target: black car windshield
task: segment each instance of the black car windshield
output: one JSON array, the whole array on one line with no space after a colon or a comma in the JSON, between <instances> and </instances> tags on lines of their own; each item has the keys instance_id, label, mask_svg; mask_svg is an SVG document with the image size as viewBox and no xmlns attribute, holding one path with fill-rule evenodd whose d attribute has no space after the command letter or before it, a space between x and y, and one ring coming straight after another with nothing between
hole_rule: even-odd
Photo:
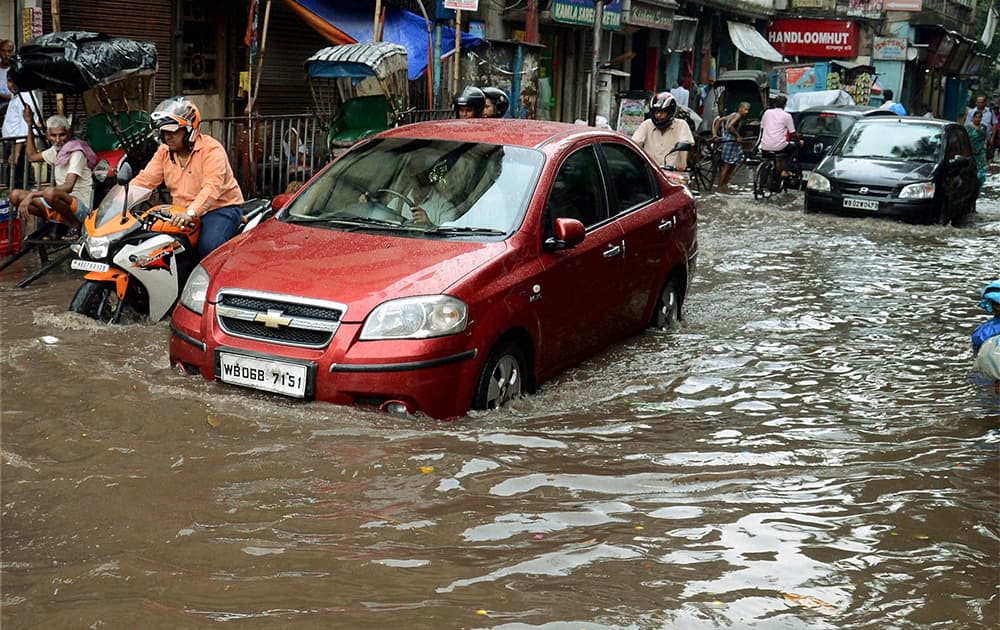
<instances>
[{"instance_id":1,"label":"black car windshield","mask_svg":"<svg viewBox=\"0 0 1000 630\"><path fill-rule=\"evenodd\" d=\"M348 152L305 189L283 212L281 220L310 224L334 229L393 230L405 235L432 238L463 236L483 238L507 235L520 225L544 161L543 155L536 150L492 144L406 138L388 138L371 141Z\"/></svg>"},{"instance_id":2,"label":"black car windshield","mask_svg":"<svg viewBox=\"0 0 1000 630\"><path fill-rule=\"evenodd\" d=\"M892 121L869 124L859 123L853 126L836 153L843 157L847 157L925 161L939 161L943 148L943 128L939 126L915 123L903 123Z\"/></svg>"}]
</instances>

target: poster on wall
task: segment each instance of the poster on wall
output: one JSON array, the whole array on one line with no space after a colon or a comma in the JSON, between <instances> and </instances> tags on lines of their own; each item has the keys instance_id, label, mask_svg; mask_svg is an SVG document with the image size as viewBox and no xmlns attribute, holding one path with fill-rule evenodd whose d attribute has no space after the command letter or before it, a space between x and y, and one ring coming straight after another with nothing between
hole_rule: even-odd
<instances>
[{"instance_id":1,"label":"poster on wall","mask_svg":"<svg viewBox=\"0 0 1000 630\"><path fill-rule=\"evenodd\" d=\"M883 0L849 0L848 6L847 15L854 16L872 18L879 18L883 10Z\"/></svg>"},{"instance_id":2,"label":"poster on wall","mask_svg":"<svg viewBox=\"0 0 1000 630\"><path fill-rule=\"evenodd\" d=\"M616 130L631 136L642 122L645 118L645 111L646 99L623 98L620 99Z\"/></svg>"}]
</instances>

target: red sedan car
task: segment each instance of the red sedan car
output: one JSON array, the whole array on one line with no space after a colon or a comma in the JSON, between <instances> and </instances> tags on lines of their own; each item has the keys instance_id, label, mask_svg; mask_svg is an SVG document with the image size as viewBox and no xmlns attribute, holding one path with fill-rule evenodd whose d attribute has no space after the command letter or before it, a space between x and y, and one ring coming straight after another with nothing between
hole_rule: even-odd
<instances>
[{"instance_id":1,"label":"red sedan car","mask_svg":"<svg viewBox=\"0 0 1000 630\"><path fill-rule=\"evenodd\" d=\"M649 158L623 134L570 124L519 120L449 120L408 125L379 134L341 155L283 205L277 216L212 253L193 271L171 320L170 361L181 372L287 396L449 419L463 416L469 409L497 408L604 348L649 326L668 328L676 325L697 262L696 209L690 191L666 178Z\"/></svg>"}]
</instances>

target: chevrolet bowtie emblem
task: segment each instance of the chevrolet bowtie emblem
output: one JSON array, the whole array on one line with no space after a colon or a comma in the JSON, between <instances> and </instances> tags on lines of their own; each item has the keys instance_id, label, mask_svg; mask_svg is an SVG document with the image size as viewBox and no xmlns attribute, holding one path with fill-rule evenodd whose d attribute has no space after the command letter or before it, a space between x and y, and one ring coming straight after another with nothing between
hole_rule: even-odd
<instances>
[{"instance_id":1,"label":"chevrolet bowtie emblem","mask_svg":"<svg viewBox=\"0 0 1000 630\"><path fill-rule=\"evenodd\" d=\"M288 326L293 321L292 318L283 316L283 311L274 309L269 309L265 314L257 314L254 318L254 322L263 323L266 327L273 328L277 328L283 326Z\"/></svg>"}]
</instances>

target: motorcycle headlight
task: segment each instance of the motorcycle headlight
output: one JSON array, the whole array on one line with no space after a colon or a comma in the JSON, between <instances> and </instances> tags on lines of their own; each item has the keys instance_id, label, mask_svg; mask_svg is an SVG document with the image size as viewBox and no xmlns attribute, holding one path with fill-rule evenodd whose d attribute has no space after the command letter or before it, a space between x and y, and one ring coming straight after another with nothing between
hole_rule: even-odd
<instances>
[{"instance_id":1,"label":"motorcycle headlight","mask_svg":"<svg viewBox=\"0 0 1000 630\"><path fill-rule=\"evenodd\" d=\"M924 199L933 198L935 193L935 184L932 182L922 182L908 185L902 188L899 195L899 199Z\"/></svg>"},{"instance_id":2,"label":"motorcycle headlight","mask_svg":"<svg viewBox=\"0 0 1000 630\"><path fill-rule=\"evenodd\" d=\"M108 254L110 243L110 239L107 237L86 237L86 249L92 259L99 260L105 258Z\"/></svg>"},{"instance_id":3,"label":"motorcycle headlight","mask_svg":"<svg viewBox=\"0 0 1000 630\"><path fill-rule=\"evenodd\" d=\"M819 192L830 192L831 188L830 183L828 178L813 171L808 177L806 185L807 189Z\"/></svg>"},{"instance_id":4,"label":"motorcycle headlight","mask_svg":"<svg viewBox=\"0 0 1000 630\"><path fill-rule=\"evenodd\" d=\"M203 313L210 277L203 267L199 264L194 268L185 285L180 298L180 302L187 308L199 314Z\"/></svg>"},{"instance_id":5,"label":"motorcycle headlight","mask_svg":"<svg viewBox=\"0 0 1000 630\"><path fill-rule=\"evenodd\" d=\"M459 333L465 329L467 321L467 305L462 301L447 295L437 295L396 299L381 304L373 310L366 320L360 336L361 340L416 338L430 338Z\"/></svg>"}]
</instances>

